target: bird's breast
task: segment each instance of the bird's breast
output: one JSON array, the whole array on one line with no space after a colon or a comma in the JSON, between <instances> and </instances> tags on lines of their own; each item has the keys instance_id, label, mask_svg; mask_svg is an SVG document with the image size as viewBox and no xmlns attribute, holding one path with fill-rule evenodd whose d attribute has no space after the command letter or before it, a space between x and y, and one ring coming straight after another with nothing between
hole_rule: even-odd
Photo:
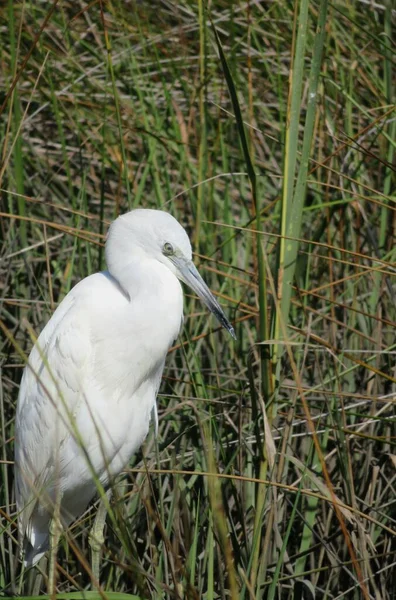
<instances>
[{"instance_id":1,"label":"bird's breast","mask_svg":"<svg viewBox=\"0 0 396 600\"><path fill-rule=\"evenodd\" d=\"M183 315L183 296L181 286L177 278L170 272L157 277L152 276L145 279L144 283L139 285L137 291L133 288L128 299L110 308L100 317L100 326L92 329L95 333L95 370L102 386L107 386L108 380L113 383L112 397L124 398L133 394L143 383L156 375L159 369L162 369L168 350L179 334Z\"/></svg>"}]
</instances>

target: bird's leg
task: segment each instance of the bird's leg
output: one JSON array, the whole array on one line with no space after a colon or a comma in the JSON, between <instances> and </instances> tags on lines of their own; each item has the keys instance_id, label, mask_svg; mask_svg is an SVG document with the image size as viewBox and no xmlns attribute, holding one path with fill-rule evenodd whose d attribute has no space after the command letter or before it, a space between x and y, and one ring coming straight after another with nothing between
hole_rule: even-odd
<instances>
[{"instance_id":1,"label":"bird's leg","mask_svg":"<svg viewBox=\"0 0 396 600\"><path fill-rule=\"evenodd\" d=\"M49 557L48 580L48 596L55 596L56 590L56 566L57 552L59 540L61 533L61 524L59 520L56 516L53 516L50 523L49 530Z\"/></svg>"},{"instance_id":2,"label":"bird's leg","mask_svg":"<svg viewBox=\"0 0 396 600\"><path fill-rule=\"evenodd\" d=\"M33 589L29 589L30 595L34 596L38 596L40 595L42 580L43 582L43 573L45 574L47 572L48 560L47 556L44 555L39 562L39 573L35 576L33 585Z\"/></svg>"},{"instance_id":3,"label":"bird's leg","mask_svg":"<svg viewBox=\"0 0 396 600\"><path fill-rule=\"evenodd\" d=\"M99 505L92 529L89 534L89 543L91 550L91 566L93 577L99 584L100 570L100 559L101 549L104 542L104 529L107 513L107 509L108 503L111 497L111 489L100 500Z\"/></svg>"}]
</instances>

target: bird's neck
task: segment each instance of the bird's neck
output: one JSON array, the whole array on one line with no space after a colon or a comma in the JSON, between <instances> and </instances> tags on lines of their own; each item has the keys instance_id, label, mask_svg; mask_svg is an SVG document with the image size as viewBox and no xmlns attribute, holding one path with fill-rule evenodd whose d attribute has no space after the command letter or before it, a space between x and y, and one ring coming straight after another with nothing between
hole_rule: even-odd
<instances>
[{"instance_id":1,"label":"bird's neck","mask_svg":"<svg viewBox=\"0 0 396 600\"><path fill-rule=\"evenodd\" d=\"M124 264L118 269L116 264L110 271L110 273L130 302L132 302L138 298L150 303L154 302L163 301L182 294L181 285L178 279L167 267L156 260L138 257L140 258L132 258L126 265Z\"/></svg>"},{"instance_id":2,"label":"bird's neck","mask_svg":"<svg viewBox=\"0 0 396 600\"><path fill-rule=\"evenodd\" d=\"M147 364L157 366L164 361L167 351L179 334L183 319L183 296L181 284L176 276L166 266L155 260L146 259L136 262L132 261L119 273L112 273L128 301L125 307L123 330L123 335L128 337L130 330L130 337L135 337L137 330L142 337L142 345L139 349L140 355L147 354Z\"/></svg>"}]
</instances>

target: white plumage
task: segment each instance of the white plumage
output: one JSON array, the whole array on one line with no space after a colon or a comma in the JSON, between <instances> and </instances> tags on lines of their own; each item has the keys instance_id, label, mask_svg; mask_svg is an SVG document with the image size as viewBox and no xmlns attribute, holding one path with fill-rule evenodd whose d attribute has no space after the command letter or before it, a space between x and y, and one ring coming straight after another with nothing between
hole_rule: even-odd
<instances>
[{"instance_id":1,"label":"white plumage","mask_svg":"<svg viewBox=\"0 0 396 600\"><path fill-rule=\"evenodd\" d=\"M24 540L26 564L35 564L48 548L49 526L55 504L59 505L62 524L66 527L82 513L96 492L95 476L105 486L121 471L146 437L152 411L156 415L156 398L167 352L179 333L183 317L183 296L179 278L196 292L233 336L233 330L217 302L200 277L191 260L191 246L186 232L172 216L162 211L138 209L119 217L111 226L106 244L107 272L91 275L76 285L61 303L39 337L30 355L21 383L17 409L15 439L15 484L20 536Z\"/></svg>"}]
</instances>

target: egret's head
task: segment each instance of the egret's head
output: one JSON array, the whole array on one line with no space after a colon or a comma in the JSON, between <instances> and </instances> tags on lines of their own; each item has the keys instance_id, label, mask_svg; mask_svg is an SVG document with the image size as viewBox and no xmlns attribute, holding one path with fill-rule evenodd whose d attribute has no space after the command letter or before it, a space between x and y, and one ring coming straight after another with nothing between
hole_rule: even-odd
<instances>
[{"instance_id":1,"label":"egret's head","mask_svg":"<svg viewBox=\"0 0 396 600\"><path fill-rule=\"evenodd\" d=\"M164 211L145 209L136 209L117 218L110 227L106 244L106 260L110 273L119 272L122 267L127 267L129 259L156 259L172 271L175 276L189 286L202 300L223 326L235 337L234 331L217 301L200 275L192 261L192 251L190 241L186 232L176 219Z\"/></svg>"}]
</instances>

